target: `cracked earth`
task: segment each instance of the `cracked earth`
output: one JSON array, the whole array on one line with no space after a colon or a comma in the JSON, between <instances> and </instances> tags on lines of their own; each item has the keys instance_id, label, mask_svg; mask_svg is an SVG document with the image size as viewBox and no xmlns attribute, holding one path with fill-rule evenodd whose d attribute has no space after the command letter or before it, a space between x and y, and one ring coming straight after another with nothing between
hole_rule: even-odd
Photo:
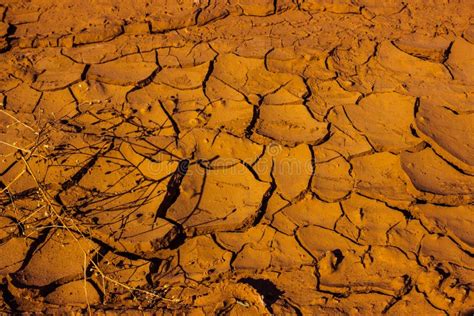
<instances>
[{"instance_id":1,"label":"cracked earth","mask_svg":"<svg viewBox=\"0 0 474 316\"><path fill-rule=\"evenodd\" d=\"M474 24L472 1L278 0L164 0L104 1L1 0L0 9L0 313L139 313L218 315L472 315L474 308Z\"/></svg>"}]
</instances>

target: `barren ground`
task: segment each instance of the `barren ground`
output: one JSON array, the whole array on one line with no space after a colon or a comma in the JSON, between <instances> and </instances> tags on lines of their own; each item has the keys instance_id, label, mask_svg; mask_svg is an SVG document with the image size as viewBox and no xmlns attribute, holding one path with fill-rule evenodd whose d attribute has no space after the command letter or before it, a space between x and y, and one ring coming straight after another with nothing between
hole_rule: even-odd
<instances>
[{"instance_id":1,"label":"barren ground","mask_svg":"<svg viewBox=\"0 0 474 316\"><path fill-rule=\"evenodd\" d=\"M202 315L340 315L471 315L474 307L474 2L469 0L398 1L356 0L130 0L116 1L0 0L0 279L0 312L156 313Z\"/></svg>"}]
</instances>

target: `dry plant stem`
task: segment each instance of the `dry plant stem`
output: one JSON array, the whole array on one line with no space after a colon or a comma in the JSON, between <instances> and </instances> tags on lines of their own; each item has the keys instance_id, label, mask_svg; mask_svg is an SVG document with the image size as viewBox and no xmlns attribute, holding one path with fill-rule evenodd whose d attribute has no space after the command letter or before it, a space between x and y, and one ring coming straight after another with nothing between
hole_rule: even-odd
<instances>
[{"instance_id":1,"label":"dry plant stem","mask_svg":"<svg viewBox=\"0 0 474 316\"><path fill-rule=\"evenodd\" d=\"M36 227L35 230L38 231L43 229L52 228L58 228L63 229L66 227L59 225L48 225L46 226L40 227ZM25 238L29 238L31 236L36 232L34 231L29 234L25 236Z\"/></svg>"},{"instance_id":2,"label":"dry plant stem","mask_svg":"<svg viewBox=\"0 0 474 316\"><path fill-rule=\"evenodd\" d=\"M29 219L39 212L39 211L45 207L46 206L42 206L40 207L32 213L25 218L20 221L21 224L22 222L22 224L26 222Z\"/></svg>"},{"instance_id":3,"label":"dry plant stem","mask_svg":"<svg viewBox=\"0 0 474 316\"><path fill-rule=\"evenodd\" d=\"M8 116L17 122L34 132L36 132L33 128L23 122L19 120L14 116L3 110L0 110L0 112L1 112Z\"/></svg>"},{"instance_id":4,"label":"dry plant stem","mask_svg":"<svg viewBox=\"0 0 474 316\"><path fill-rule=\"evenodd\" d=\"M115 1L114 14L96 1L81 7L74 1L38 0L32 8L23 0L0 3L0 139L1 181L0 222L8 236L2 245L9 256L0 257L0 275L7 276L0 287L12 286L11 299L0 302L0 310L53 313L86 312L138 313L299 315L328 314L472 315L474 308L472 214L474 210L474 127L470 97L474 79L474 25L469 22L474 0L444 1L433 7L422 1L251 1L144 1L142 6L129 1ZM165 19L156 15L156 3L167 13ZM22 289L8 283L10 274ZM47 267L53 260L66 264Z\"/></svg>"},{"instance_id":5,"label":"dry plant stem","mask_svg":"<svg viewBox=\"0 0 474 316\"><path fill-rule=\"evenodd\" d=\"M25 170L21 171L10 183L9 182L7 186L0 191L0 193L2 193L8 190L8 188L18 180L26 171L27 170Z\"/></svg>"},{"instance_id":6,"label":"dry plant stem","mask_svg":"<svg viewBox=\"0 0 474 316\"><path fill-rule=\"evenodd\" d=\"M28 171L31 175L35 182L41 194L53 213L57 218L60 222L71 235L75 241L76 241L84 255L84 262L87 262L87 253L83 248L74 234L66 224L63 219L57 211L50 198L47 193L43 189L36 177L32 169L26 159L22 156L21 158L25 165ZM88 312L91 316L92 314L89 302L87 301L87 303ZM87 288L88 287L84 286L86 301L88 296ZM85 277L84 282L88 281ZM84 268L84 277L86 272ZM73 225L77 227L73 221Z\"/></svg>"},{"instance_id":7,"label":"dry plant stem","mask_svg":"<svg viewBox=\"0 0 474 316\"><path fill-rule=\"evenodd\" d=\"M31 153L31 150L30 150L23 148L17 146L3 141L0 141L0 143L5 145L16 149L24 152Z\"/></svg>"},{"instance_id":8,"label":"dry plant stem","mask_svg":"<svg viewBox=\"0 0 474 316\"><path fill-rule=\"evenodd\" d=\"M22 155L21 158L26 167L28 171L31 175L37 186L39 191L55 216L66 230L68 231L73 238L78 244L80 248L84 255L84 282L88 281L87 280L86 271L87 263L90 262L102 278L114 284L124 288L132 292L137 292L141 293L166 301L176 303L180 301L177 299L168 299L156 294L146 290L131 287L126 285L111 278L104 274L97 264L91 258L88 260L88 256L86 252L79 242L79 240L74 234L73 230L81 235L82 238L86 238L80 229L72 219L71 220L73 231L66 223L64 218L60 214L57 210L53 203L51 202L52 198L48 194L42 187L35 175L30 165ZM89 314L92 314L91 308L88 302L88 310ZM84 285L85 294L87 299L87 289Z\"/></svg>"}]
</instances>

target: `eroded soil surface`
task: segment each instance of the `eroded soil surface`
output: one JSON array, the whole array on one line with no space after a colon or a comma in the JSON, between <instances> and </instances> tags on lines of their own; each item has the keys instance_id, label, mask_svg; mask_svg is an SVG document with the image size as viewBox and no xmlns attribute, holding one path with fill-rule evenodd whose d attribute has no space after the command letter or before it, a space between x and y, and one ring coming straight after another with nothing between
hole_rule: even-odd
<instances>
[{"instance_id":1,"label":"eroded soil surface","mask_svg":"<svg viewBox=\"0 0 474 316\"><path fill-rule=\"evenodd\" d=\"M0 312L150 312L201 315L223 314L330 315L342 314L377 315L471 315L474 308L474 28L473 1L281 0L153 0L113 1L0 0L0 11Z\"/></svg>"}]
</instances>

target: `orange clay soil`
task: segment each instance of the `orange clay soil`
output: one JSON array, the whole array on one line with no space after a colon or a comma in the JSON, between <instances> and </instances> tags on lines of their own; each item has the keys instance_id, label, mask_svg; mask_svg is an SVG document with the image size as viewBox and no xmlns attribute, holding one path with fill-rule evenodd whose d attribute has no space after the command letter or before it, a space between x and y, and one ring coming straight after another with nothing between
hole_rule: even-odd
<instances>
[{"instance_id":1,"label":"orange clay soil","mask_svg":"<svg viewBox=\"0 0 474 316\"><path fill-rule=\"evenodd\" d=\"M474 2L470 0L389 0L100 0L0 0L0 313L141 313L205 315L472 315L474 307Z\"/></svg>"}]
</instances>

